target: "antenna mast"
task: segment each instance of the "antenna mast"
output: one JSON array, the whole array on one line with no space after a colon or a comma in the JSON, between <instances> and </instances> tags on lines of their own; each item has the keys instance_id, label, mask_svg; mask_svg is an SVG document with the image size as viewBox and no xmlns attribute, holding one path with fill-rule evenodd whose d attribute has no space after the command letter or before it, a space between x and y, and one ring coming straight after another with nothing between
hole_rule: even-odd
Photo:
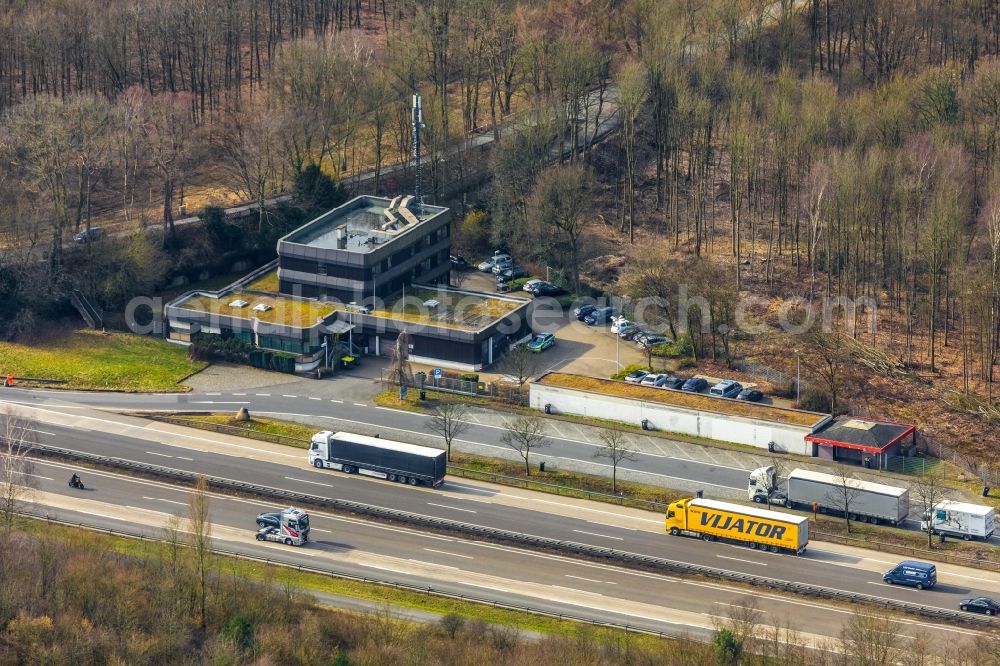
<instances>
[{"instance_id":1,"label":"antenna mast","mask_svg":"<svg viewBox=\"0 0 1000 666\"><path fill-rule=\"evenodd\" d=\"M422 119L422 113L421 96L417 94L413 95L412 110L413 142L413 146L415 166L415 186L414 197L416 201L418 213L423 214L422 176L421 171L420 131L424 126Z\"/></svg>"}]
</instances>

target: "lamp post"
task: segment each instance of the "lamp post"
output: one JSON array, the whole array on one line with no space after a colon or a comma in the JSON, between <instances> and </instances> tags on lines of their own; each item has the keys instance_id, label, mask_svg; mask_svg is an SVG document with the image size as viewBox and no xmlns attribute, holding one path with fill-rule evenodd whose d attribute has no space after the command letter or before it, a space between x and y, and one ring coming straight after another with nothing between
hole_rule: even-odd
<instances>
[{"instance_id":1,"label":"lamp post","mask_svg":"<svg viewBox=\"0 0 1000 666\"><path fill-rule=\"evenodd\" d=\"M800 401L800 386L801 382L800 375L800 355L798 350L795 350L796 358L796 406Z\"/></svg>"},{"instance_id":2,"label":"lamp post","mask_svg":"<svg viewBox=\"0 0 1000 666\"><path fill-rule=\"evenodd\" d=\"M349 331L349 355L353 357L353 314L356 307L356 302L353 301L349 303L349 322L350 326Z\"/></svg>"},{"instance_id":3,"label":"lamp post","mask_svg":"<svg viewBox=\"0 0 1000 666\"><path fill-rule=\"evenodd\" d=\"M329 351L328 338L323 341L321 346L324 350L325 367L329 369Z\"/></svg>"}]
</instances>

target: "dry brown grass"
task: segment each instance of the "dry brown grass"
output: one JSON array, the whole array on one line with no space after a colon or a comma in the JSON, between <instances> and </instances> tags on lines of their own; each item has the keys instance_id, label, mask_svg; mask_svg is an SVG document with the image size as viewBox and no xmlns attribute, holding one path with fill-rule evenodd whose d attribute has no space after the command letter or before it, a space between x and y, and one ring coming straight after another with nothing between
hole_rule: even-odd
<instances>
[{"instance_id":1,"label":"dry brown grass","mask_svg":"<svg viewBox=\"0 0 1000 666\"><path fill-rule=\"evenodd\" d=\"M279 281L276 269L267 273L245 286L248 291L257 291L275 294L279 293Z\"/></svg>"},{"instance_id":2,"label":"dry brown grass","mask_svg":"<svg viewBox=\"0 0 1000 666\"><path fill-rule=\"evenodd\" d=\"M194 296L182 302L178 307L191 310L247 319L256 318L263 322L307 329L337 310L333 305L309 300L299 300L273 295L239 291L227 294L220 298L214 298L207 296ZM248 305L242 308L231 308L228 303L240 299L247 301ZM251 309L259 303L269 305L273 308L265 312L256 312Z\"/></svg>"},{"instance_id":3,"label":"dry brown grass","mask_svg":"<svg viewBox=\"0 0 1000 666\"><path fill-rule=\"evenodd\" d=\"M825 415L814 413L719 398L698 394L640 386L612 380L560 373L550 373L538 380L539 384L573 389L626 398L632 398L690 409L722 413L801 426L811 426L819 422Z\"/></svg>"}]
</instances>

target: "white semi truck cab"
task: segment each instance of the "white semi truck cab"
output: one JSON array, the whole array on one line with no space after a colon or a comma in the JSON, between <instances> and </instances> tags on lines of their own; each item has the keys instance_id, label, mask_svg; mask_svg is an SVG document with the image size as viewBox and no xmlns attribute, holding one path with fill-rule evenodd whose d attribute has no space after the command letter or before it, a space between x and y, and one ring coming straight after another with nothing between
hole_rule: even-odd
<instances>
[{"instance_id":1,"label":"white semi truck cab","mask_svg":"<svg viewBox=\"0 0 1000 666\"><path fill-rule=\"evenodd\" d=\"M767 466L755 469L750 472L748 482L748 499L758 503L766 503L769 496L773 494L777 489L777 476L775 466Z\"/></svg>"},{"instance_id":2,"label":"white semi truck cab","mask_svg":"<svg viewBox=\"0 0 1000 666\"><path fill-rule=\"evenodd\" d=\"M278 542L288 545L301 546L308 542L310 529L309 516L303 510L293 507L289 507L277 513L278 525L270 524L261 527L256 534L256 540Z\"/></svg>"}]
</instances>

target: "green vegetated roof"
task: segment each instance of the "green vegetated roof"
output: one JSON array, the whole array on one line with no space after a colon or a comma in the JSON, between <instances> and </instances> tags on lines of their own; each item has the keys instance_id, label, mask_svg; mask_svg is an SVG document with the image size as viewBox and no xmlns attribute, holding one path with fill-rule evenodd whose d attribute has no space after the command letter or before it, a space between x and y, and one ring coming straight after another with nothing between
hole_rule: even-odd
<instances>
[{"instance_id":1,"label":"green vegetated roof","mask_svg":"<svg viewBox=\"0 0 1000 666\"><path fill-rule=\"evenodd\" d=\"M700 394L637 385L614 380L563 373L549 373L540 378L537 383L544 385L585 391L618 397L636 399L696 410L719 413L801 426L814 426L826 418L826 414L817 413L733 400Z\"/></svg>"},{"instance_id":2,"label":"green vegetated roof","mask_svg":"<svg viewBox=\"0 0 1000 666\"><path fill-rule=\"evenodd\" d=\"M406 292L404 305L402 294L388 303L385 310L373 310L370 315L391 319L402 320L413 323L465 330L477 331L528 303L527 301L500 299L487 295L425 289L413 289ZM438 305L432 309L422 305L430 300L438 301Z\"/></svg>"},{"instance_id":3,"label":"green vegetated roof","mask_svg":"<svg viewBox=\"0 0 1000 666\"><path fill-rule=\"evenodd\" d=\"M178 304L179 308L245 319L256 318L263 322L299 328L309 328L315 325L317 321L329 317L336 309L332 304L306 299L296 299L275 294L246 291L234 291L215 298L204 295L195 295ZM270 307L265 311L254 311L254 307L260 304ZM246 305L239 307L229 305L236 301L245 301Z\"/></svg>"},{"instance_id":4,"label":"green vegetated roof","mask_svg":"<svg viewBox=\"0 0 1000 666\"><path fill-rule=\"evenodd\" d=\"M248 291L260 291L264 292L277 293L279 289L279 282L276 268L259 277L245 286Z\"/></svg>"}]
</instances>

